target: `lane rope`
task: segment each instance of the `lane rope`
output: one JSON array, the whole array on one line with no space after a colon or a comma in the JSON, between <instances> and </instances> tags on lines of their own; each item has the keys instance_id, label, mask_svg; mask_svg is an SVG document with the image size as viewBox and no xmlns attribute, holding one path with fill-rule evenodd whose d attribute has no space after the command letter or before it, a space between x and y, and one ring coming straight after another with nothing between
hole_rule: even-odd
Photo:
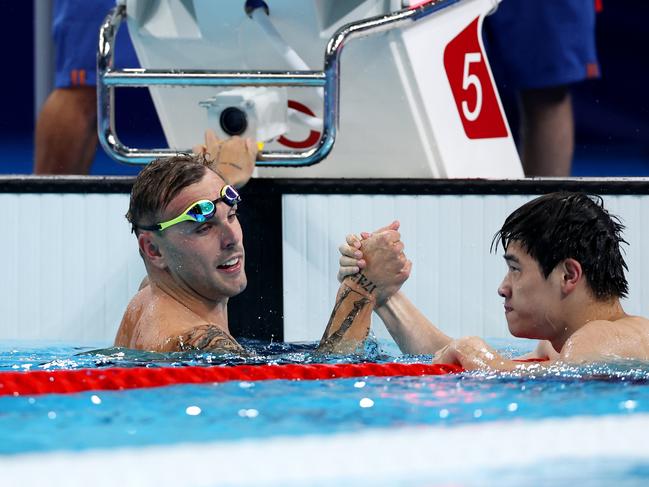
<instances>
[{"instance_id":1,"label":"lane rope","mask_svg":"<svg viewBox=\"0 0 649 487\"><path fill-rule=\"evenodd\" d=\"M232 381L289 380L314 380L347 378L371 376L381 377L442 375L462 372L462 368L456 365L440 364L361 363L363 364L308 364L216 366L192 366L151 368L147 367L80 369L45 371L41 370L0 372L0 396L9 395L13 396L62 393L72 393L95 390L120 390L140 388L159 387L178 384L189 384L212 383Z\"/></svg>"}]
</instances>

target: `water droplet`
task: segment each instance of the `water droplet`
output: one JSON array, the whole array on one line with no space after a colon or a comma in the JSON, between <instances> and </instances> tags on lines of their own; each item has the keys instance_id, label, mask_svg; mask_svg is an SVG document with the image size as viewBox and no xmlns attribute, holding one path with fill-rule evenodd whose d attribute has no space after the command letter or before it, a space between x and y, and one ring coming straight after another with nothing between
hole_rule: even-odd
<instances>
[{"instance_id":1,"label":"water droplet","mask_svg":"<svg viewBox=\"0 0 649 487\"><path fill-rule=\"evenodd\" d=\"M53 411L49 411L47 414L48 418L54 420L52 419L56 419L57 416L55 412Z\"/></svg>"},{"instance_id":2,"label":"water droplet","mask_svg":"<svg viewBox=\"0 0 649 487\"><path fill-rule=\"evenodd\" d=\"M447 418L449 416L449 412L448 409L442 409L441 411L440 409L439 416L442 420L443 419Z\"/></svg>"},{"instance_id":3,"label":"water droplet","mask_svg":"<svg viewBox=\"0 0 649 487\"><path fill-rule=\"evenodd\" d=\"M366 383L363 381L357 381L354 383L354 387L357 388L361 388L365 387Z\"/></svg>"},{"instance_id":4,"label":"water droplet","mask_svg":"<svg viewBox=\"0 0 649 487\"><path fill-rule=\"evenodd\" d=\"M518 404L516 403L511 403L507 406L507 410L510 412L514 412L517 411L518 407Z\"/></svg>"},{"instance_id":5,"label":"water droplet","mask_svg":"<svg viewBox=\"0 0 649 487\"><path fill-rule=\"evenodd\" d=\"M102 403L102 402L101 398L96 395L92 395L90 399L93 404L98 405Z\"/></svg>"}]
</instances>

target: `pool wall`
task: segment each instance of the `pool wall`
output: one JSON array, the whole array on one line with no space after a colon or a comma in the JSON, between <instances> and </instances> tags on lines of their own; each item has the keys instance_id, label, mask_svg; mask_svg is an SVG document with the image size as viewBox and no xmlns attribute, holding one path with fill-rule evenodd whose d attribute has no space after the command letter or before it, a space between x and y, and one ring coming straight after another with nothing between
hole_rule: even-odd
<instances>
[{"instance_id":1,"label":"pool wall","mask_svg":"<svg viewBox=\"0 0 649 487\"><path fill-rule=\"evenodd\" d=\"M547 180L496 181L398 180L299 180L256 179L243 190L242 216L247 256L248 289L230 303L230 324L235 334L266 339L298 341L319 339L329 315L336 291L337 249L347 233L372 230L398 218L407 255L414 263L412 276L402 288L430 319L451 335L477 334L493 337L507 336L501 301L495 291L505 271L501 251L489 253L491 239L508 213L537 194L562 189L581 189L605 195L605 204L612 213L620 215L627 228L625 232L630 295L624 304L628 313L649 315L649 286L644 286L640 276L649 274L649 259L645 256L649 243L649 195L647 181ZM0 177L0 211L6 216L0 247L5 263L0 284L0 340L59 340L76 343L111 344L124 309L146 273L125 217L132 178ZM373 326L378 337L387 337L387 333L378 319Z\"/></svg>"},{"instance_id":2,"label":"pool wall","mask_svg":"<svg viewBox=\"0 0 649 487\"><path fill-rule=\"evenodd\" d=\"M401 223L401 232L406 254L413 263L412 275L402 289L430 320L452 336L476 335L494 337L510 336L504 319L503 300L497 294L497 288L506 272L502 248L489 252L493 236L509 213L537 195L507 194L368 195L312 195L284 195L283 200L283 235L285 340L292 341L319 339L332 307L338 286L334 279L338 264L338 248L346 234L379 228L397 218ZM649 230L646 224L649 219L649 197L637 195L610 195L604 196L605 205L611 213L619 215L626 227L624 234L630 245L625 247L631 293L623 303L626 311L633 314L649 315L649 285L643 285L642 275L649 276ZM373 329L378 337L390 337L379 318L374 315Z\"/></svg>"}]
</instances>

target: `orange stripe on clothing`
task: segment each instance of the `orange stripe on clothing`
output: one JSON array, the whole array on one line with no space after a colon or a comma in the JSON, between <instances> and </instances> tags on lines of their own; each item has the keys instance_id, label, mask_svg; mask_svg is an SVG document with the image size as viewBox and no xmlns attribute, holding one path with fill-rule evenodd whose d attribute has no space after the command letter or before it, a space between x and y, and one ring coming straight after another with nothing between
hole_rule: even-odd
<instances>
[{"instance_id":1,"label":"orange stripe on clothing","mask_svg":"<svg viewBox=\"0 0 649 487\"><path fill-rule=\"evenodd\" d=\"M70 74L71 76L71 82L72 86L76 86L78 83L78 71L75 69L73 69Z\"/></svg>"},{"instance_id":2,"label":"orange stripe on clothing","mask_svg":"<svg viewBox=\"0 0 649 487\"><path fill-rule=\"evenodd\" d=\"M590 79L599 77L600 75L599 66L597 62L591 62L586 65L586 77Z\"/></svg>"},{"instance_id":3,"label":"orange stripe on clothing","mask_svg":"<svg viewBox=\"0 0 649 487\"><path fill-rule=\"evenodd\" d=\"M83 86L86 84L86 73L85 69L81 69L80 71L79 69L79 83L82 87Z\"/></svg>"}]
</instances>

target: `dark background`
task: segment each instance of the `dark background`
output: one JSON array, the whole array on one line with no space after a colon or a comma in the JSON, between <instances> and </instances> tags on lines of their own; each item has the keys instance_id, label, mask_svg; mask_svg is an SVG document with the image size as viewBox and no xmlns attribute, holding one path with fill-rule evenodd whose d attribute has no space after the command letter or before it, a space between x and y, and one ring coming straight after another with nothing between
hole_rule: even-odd
<instances>
[{"instance_id":1,"label":"dark background","mask_svg":"<svg viewBox=\"0 0 649 487\"><path fill-rule=\"evenodd\" d=\"M573 90L576 122L576 150L573 174L579 176L649 176L649 91L646 84L649 79L649 30L645 25L649 16L649 2L638 0L604 0L604 8L597 18L597 44L602 75L600 79L581 83ZM31 0L0 0L5 21L0 33L0 50L3 67L0 85L0 173L30 173L32 169L34 117L33 4ZM142 89L122 90L117 97L117 115L126 112L119 107L128 106L129 118L117 120L119 132L125 142L143 140L151 146L163 143L159 126L146 91ZM133 174L138 170L109 160L99 148L92 172L96 174ZM515 128L515 113L508 113L512 127ZM511 101L507 103L508 111L516 107Z\"/></svg>"}]
</instances>

